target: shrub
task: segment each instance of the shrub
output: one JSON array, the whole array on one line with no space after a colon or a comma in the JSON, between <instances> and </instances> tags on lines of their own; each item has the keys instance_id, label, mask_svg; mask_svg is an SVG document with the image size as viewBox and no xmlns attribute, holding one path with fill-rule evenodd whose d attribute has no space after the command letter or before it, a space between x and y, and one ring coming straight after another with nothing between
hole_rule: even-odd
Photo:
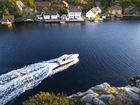
<instances>
[{"instance_id":1,"label":"shrub","mask_svg":"<svg viewBox=\"0 0 140 105\"><path fill-rule=\"evenodd\" d=\"M30 96L28 101L27 99L24 103L23 101L23 105L74 105L74 102L72 100L68 99L66 95L62 93L63 94L59 94L55 95L54 93L51 94L47 92L40 92L40 93L35 95L31 97Z\"/></svg>"}]
</instances>

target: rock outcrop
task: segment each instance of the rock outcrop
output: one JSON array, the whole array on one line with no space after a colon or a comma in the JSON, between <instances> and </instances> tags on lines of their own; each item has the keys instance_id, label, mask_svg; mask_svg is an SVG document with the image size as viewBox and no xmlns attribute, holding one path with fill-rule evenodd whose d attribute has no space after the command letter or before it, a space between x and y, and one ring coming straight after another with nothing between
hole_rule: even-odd
<instances>
[{"instance_id":1,"label":"rock outcrop","mask_svg":"<svg viewBox=\"0 0 140 105\"><path fill-rule=\"evenodd\" d=\"M107 83L105 81L105 83L92 87L85 92L79 92L76 94L74 94L68 97L70 98L75 102L82 103L84 105L133 105L131 104L136 105L140 105L140 88L133 86L127 85L129 86L121 87L112 87Z\"/></svg>"},{"instance_id":2,"label":"rock outcrop","mask_svg":"<svg viewBox=\"0 0 140 105\"><path fill-rule=\"evenodd\" d=\"M140 75L136 75L138 76L134 76L130 78L130 84L131 86L135 86L139 88L140 88Z\"/></svg>"}]
</instances>

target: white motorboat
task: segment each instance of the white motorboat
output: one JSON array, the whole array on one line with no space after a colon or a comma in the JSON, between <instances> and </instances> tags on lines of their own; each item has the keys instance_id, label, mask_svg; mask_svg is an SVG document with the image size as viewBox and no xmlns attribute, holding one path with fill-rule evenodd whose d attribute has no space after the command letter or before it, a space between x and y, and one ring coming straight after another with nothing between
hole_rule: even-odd
<instances>
[{"instance_id":1,"label":"white motorboat","mask_svg":"<svg viewBox=\"0 0 140 105\"><path fill-rule=\"evenodd\" d=\"M79 54L70 54L68 55L66 54L58 58L58 62L60 65L64 65L69 63L73 61L79 57Z\"/></svg>"},{"instance_id":2,"label":"white motorboat","mask_svg":"<svg viewBox=\"0 0 140 105\"><path fill-rule=\"evenodd\" d=\"M94 20L94 23L99 23L99 21L98 20Z\"/></svg>"},{"instance_id":3,"label":"white motorboat","mask_svg":"<svg viewBox=\"0 0 140 105\"><path fill-rule=\"evenodd\" d=\"M57 58L50 60L37 63L25 66L25 67L15 70L13 70L5 74L0 75L0 105L3 105L12 100L18 96L20 95L27 90L32 89L41 83L44 79L53 75L66 69L75 64L79 62L78 56L80 55L78 54L71 54L67 55L64 55L58 58ZM66 64L62 66L60 64ZM65 58L65 62L64 60Z\"/></svg>"},{"instance_id":4,"label":"white motorboat","mask_svg":"<svg viewBox=\"0 0 140 105\"><path fill-rule=\"evenodd\" d=\"M32 19L27 19L23 21L27 23L34 22L34 20Z\"/></svg>"},{"instance_id":5,"label":"white motorboat","mask_svg":"<svg viewBox=\"0 0 140 105\"><path fill-rule=\"evenodd\" d=\"M63 20L60 21L61 24L65 24L65 21Z\"/></svg>"}]
</instances>

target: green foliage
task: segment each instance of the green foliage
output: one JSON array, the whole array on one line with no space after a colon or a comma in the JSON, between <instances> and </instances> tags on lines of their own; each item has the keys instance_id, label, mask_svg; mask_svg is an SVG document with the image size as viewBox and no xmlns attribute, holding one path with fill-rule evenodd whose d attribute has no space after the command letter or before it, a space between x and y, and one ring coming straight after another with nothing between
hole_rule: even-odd
<instances>
[{"instance_id":1,"label":"green foliage","mask_svg":"<svg viewBox=\"0 0 140 105\"><path fill-rule=\"evenodd\" d=\"M33 7L34 5L34 0L28 0L28 2L27 2L30 7Z\"/></svg>"},{"instance_id":2,"label":"green foliage","mask_svg":"<svg viewBox=\"0 0 140 105\"><path fill-rule=\"evenodd\" d=\"M43 9L46 11L48 11L48 8L46 7Z\"/></svg>"},{"instance_id":3,"label":"green foliage","mask_svg":"<svg viewBox=\"0 0 140 105\"><path fill-rule=\"evenodd\" d=\"M30 97L28 101L27 99L24 103L23 101L23 105L74 105L74 102L72 100L68 99L66 95L64 94L59 94L55 95L54 93L51 94L43 92L39 92L41 93L35 95L35 96Z\"/></svg>"},{"instance_id":4,"label":"green foliage","mask_svg":"<svg viewBox=\"0 0 140 105\"><path fill-rule=\"evenodd\" d=\"M22 17L23 16L23 12L22 11L18 11L17 13L16 11L16 16L18 17Z\"/></svg>"},{"instance_id":5,"label":"green foliage","mask_svg":"<svg viewBox=\"0 0 140 105\"><path fill-rule=\"evenodd\" d=\"M66 8L58 8L57 10L59 15L62 16L64 14L68 14L68 12Z\"/></svg>"},{"instance_id":6,"label":"green foliage","mask_svg":"<svg viewBox=\"0 0 140 105\"><path fill-rule=\"evenodd\" d=\"M5 10L4 13L4 15L10 15L9 11L7 10Z\"/></svg>"}]
</instances>

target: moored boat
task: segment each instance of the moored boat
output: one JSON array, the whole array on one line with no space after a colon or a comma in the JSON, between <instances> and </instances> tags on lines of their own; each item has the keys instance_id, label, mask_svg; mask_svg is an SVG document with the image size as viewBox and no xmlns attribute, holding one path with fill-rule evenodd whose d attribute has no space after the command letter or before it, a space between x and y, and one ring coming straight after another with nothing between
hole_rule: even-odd
<instances>
[{"instance_id":1,"label":"moored boat","mask_svg":"<svg viewBox=\"0 0 140 105\"><path fill-rule=\"evenodd\" d=\"M35 21L32 19L27 19L25 20L24 21L24 22L29 23L31 23Z\"/></svg>"},{"instance_id":2,"label":"moored boat","mask_svg":"<svg viewBox=\"0 0 140 105\"><path fill-rule=\"evenodd\" d=\"M65 21L63 20L60 21L61 24L65 24Z\"/></svg>"},{"instance_id":3,"label":"moored boat","mask_svg":"<svg viewBox=\"0 0 140 105\"><path fill-rule=\"evenodd\" d=\"M2 21L1 23L5 25L11 25L12 23L12 22L8 20L6 21Z\"/></svg>"}]
</instances>

